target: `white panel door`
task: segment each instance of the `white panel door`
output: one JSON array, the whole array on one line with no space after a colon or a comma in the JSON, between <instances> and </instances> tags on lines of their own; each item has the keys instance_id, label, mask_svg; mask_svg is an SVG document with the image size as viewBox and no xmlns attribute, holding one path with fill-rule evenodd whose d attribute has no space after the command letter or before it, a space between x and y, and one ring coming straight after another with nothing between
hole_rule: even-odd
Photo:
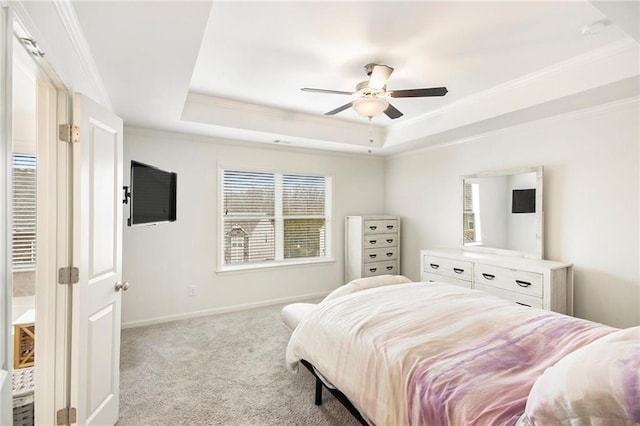
<instances>
[{"instance_id":1,"label":"white panel door","mask_svg":"<svg viewBox=\"0 0 640 426\"><path fill-rule=\"evenodd\" d=\"M11 10L5 6L0 6L0 245L0 388L0 424L11 424L12 420L11 404L12 398L11 361L11 333L10 329L11 319L11 297L9 292L11 275L10 266L11 238L9 222L9 206L8 201L11 197L8 184L10 175L11 113L12 109L11 98L12 74L12 55Z\"/></svg>"},{"instance_id":2,"label":"white panel door","mask_svg":"<svg viewBox=\"0 0 640 426\"><path fill-rule=\"evenodd\" d=\"M82 95L75 94L73 106L73 123L79 127L81 141L73 144L73 265L79 267L79 282L73 285L71 356L71 407L77 408L77 424L113 425L118 420L119 404L119 370L121 303L122 292L116 289L122 280L122 247L123 127L122 120L111 112Z\"/></svg>"}]
</instances>

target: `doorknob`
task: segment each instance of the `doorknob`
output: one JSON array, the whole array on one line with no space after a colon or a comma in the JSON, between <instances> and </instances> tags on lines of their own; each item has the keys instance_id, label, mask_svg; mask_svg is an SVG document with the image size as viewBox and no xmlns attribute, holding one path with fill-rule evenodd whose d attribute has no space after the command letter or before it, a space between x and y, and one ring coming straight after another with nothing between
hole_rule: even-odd
<instances>
[{"instance_id":1,"label":"doorknob","mask_svg":"<svg viewBox=\"0 0 640 426\"><path fill-rule=\"evenodd\" d=\"M116 292L121 290L125 291L128 290L130 284L129 283L125 281L126 282L117 282L115 285L115 290Z\"/></svg>"}]
</instances>

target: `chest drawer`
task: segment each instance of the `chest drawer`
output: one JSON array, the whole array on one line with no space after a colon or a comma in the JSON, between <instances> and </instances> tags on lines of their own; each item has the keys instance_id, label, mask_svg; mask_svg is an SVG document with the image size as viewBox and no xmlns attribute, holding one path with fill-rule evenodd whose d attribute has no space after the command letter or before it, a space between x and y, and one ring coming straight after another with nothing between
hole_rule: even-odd
<instances>
[{"instance_id":1,"label":"chest drawer","mask_svg":"<svg viewBox=\"0 0 640 426\"><path fill-rule=\"evenodd\" d=\"M393 247L382 248L374 249L364 249L364 261L365 263L394 260L398 258L398 250L395 246Z\"/></svg>"},{"instance_id":2,"label":"chest drawer","mask_svg":"<svg viewBox=\"0 0 640 426\"><path fill-rule=\"evenodd\" d=\"M364 265L363 270L363 276L367 277L388 274L393 275L397 275L398 267L397 259L393 261L368 263Z\"/></svg>"},{"instance_id":3,"label":"chest drawer","mask_svg":"<svg viewBox=\"0 0 640 426\"><path fill-rule=\"evenodd\" d=\"M447 276L435 274L427 272L423 272L421 278L422 281L426 281L441 282L445 283L459 286L467 288L472 288L471 281L448 277Z\"/></svg>"},{"instance_id":4,"label":"chest drawer","mask_svg":"<svg viewBox=\"0 0 640 426\"><path fill-rule=\"evenodd\" d=\"M433 256L425 255L424 258L424 272L436 274L444 276L458 279L471 281L472 277L472 263L470 262L462 261L454 259L441 258Z\"/></svg>"},{"instance_id":5,"label":"chest drawer","mask_svg":"<svg viewBox=\"0 0 640 426\"><path fill-rule=\"evenodd\" d=\"M540 298L543 298L543 275L539 273L511 269L490 265L476 263L474 271L474 281L476 284L487 285L509 291Z\"/></svg>"},{"instance_id":6,"label":"chest drawer","mask_svg":"<svg viewBox=\"0 0 640 426\"><path fill-rule=\"evenodd\" d=\"M397 232L398 228L398 219L381 219L379 220L365 220L363 230L364 228L364 234L371 234L392 233Z\"/></svg>"},{"instance_id":7,"label":"chest drawer","mask_svg":"<svg viewBox=\"0 0 640 426\"><path fill-rule=\"evenodd\" d=\"M396 246L397 246L397 234L370 234L364 236L364 246L365 250L368 249Z\"/></svg>"},{"instance_id":8,"label":"chest drawer","mask_svg":"<svg viewBox=\"0 0 640 426\"><path fill-rule=\"evenodd\" d=\"M475 288L478 290L484 291L499 297L513 302L521 305L526 306L542 309L543 307L543 299L536 297L520 293L518 293L491 286L480 284L475 284Z\"/></svg>"}]
</instances>

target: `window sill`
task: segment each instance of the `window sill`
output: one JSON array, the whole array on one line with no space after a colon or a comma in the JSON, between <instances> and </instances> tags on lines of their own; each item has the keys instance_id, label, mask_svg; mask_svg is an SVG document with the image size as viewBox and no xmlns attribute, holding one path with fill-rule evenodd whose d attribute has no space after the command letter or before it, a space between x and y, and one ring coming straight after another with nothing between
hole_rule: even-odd
<instances>
[{"instance_id":1,"label":"window sill","mask_svg":"<svg viewBox=\"0 0 640 426\"><path fill-rule=\"evenodd\" d=\"M219 266L215 273L220 274L255 271L265 269L282 268L306 266L310 266L328 263L335 263L335 259L331 258L317 258L313 259L280 261L276 261L260 263L238 264Z\"/></svg>"}]
</instances>

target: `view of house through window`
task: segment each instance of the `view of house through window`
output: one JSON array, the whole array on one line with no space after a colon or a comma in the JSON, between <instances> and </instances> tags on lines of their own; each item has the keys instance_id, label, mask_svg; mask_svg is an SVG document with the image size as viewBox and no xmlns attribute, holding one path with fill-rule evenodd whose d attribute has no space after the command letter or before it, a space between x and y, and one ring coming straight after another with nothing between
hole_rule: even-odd
<instances>
[{"instance_id":1,"label":"view of house through window","mask_svg":"<svg viewBox=\"0 0 640 426\"><path fill-rule=\"evenodd\" d=\"M281 261L282 260L327 257L327 228L330 222L330 215L327 206L329 186L329 178L320 176L242 171L238 170L223 170L223 181L224 264L234 264Z\"/></svg>"}]
</instances>

